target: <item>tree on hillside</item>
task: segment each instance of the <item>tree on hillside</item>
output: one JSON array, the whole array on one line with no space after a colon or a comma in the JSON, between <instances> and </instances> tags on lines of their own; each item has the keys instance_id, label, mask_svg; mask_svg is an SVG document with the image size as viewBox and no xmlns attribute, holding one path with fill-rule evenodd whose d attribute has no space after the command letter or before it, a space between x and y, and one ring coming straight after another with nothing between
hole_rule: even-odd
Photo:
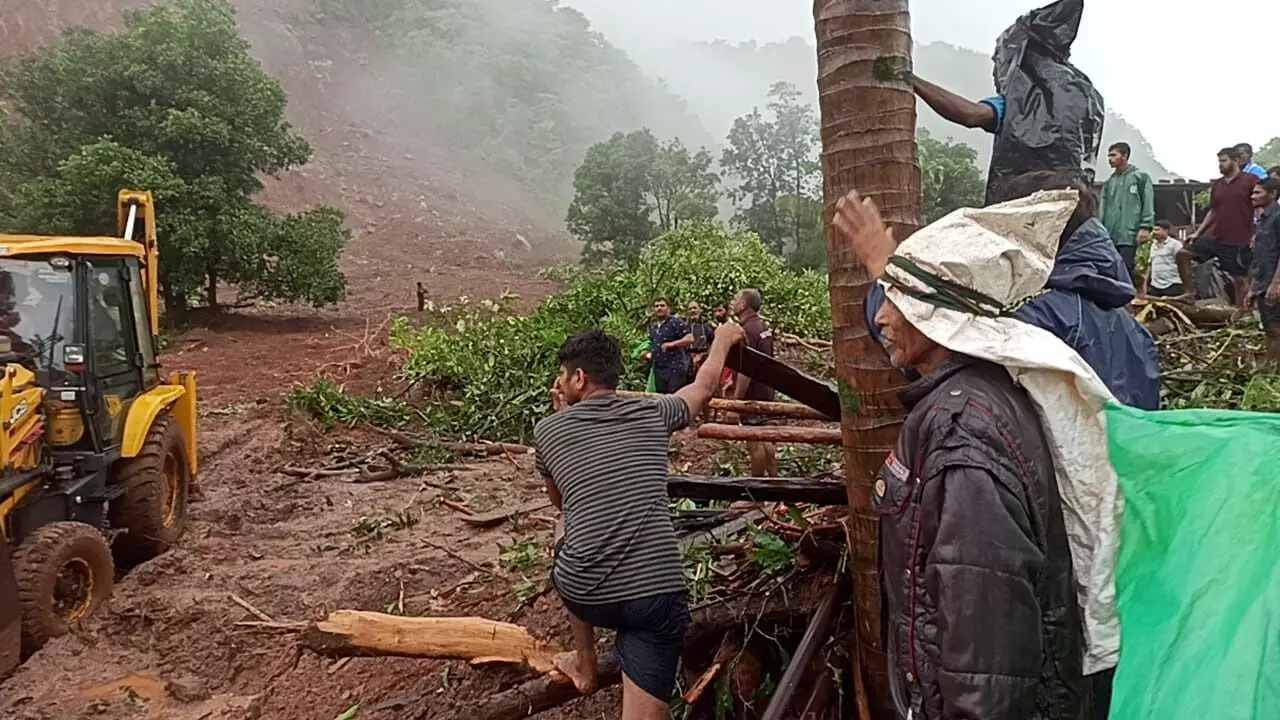
<instances>
[{"instance_id":1,"label":"tree on hillside","mask_svg":"<svg viewBox=\"0 0 1280 720\"><path fill-rule=\"evenodd\" d=\"M1255 153L1254 162L1268 170L1274 167L1280 166L1280 137L1274 137Z\"/></svg>"},{"instance_id":2,"label":"tree on hillside","mask_svg":"<svg viewBox=\"0 0 1280 720\"><path fill-rule=\"evenodd\" d=\"M720 198L720 178L712 169L713 159L711 153L704 148L692 154L679 139L673 139L659 148L651 174L649 192L660 231L667 232L678 229L685 221L713 219L717 213L717 204Z\"/></svg>"},{"instance_id":3,"label":"tree on hillside","mask_svg":"<svg viewBox=\"0 0 1280 720\"><path fill-rule=\"evenodd\" d=\"M116 191L124 186L153 190L157 198L163 292L168 310L181 311L198 295L216 309L220 282L236 285L242 298L308 302L319 306L339 301L346 290L337 262L348 235L340 212L324 207L287 218L278 218L251 200L262 187L261 178L307 162L310 145L282 118L287 100L279 82L265 74L238 33L233 9L227 0L173 0L169 4L127 13L124 30L115 36L77 29L61 41L7 65L0 74L0 97L11 110L3 129L10 139L8 190L16 197L8 211L9 223L31 232L114 233Z\"/></svg>"},{"instance_id":4,"label":"tree on hillside","mask_svg":"<svg viewBox=\"0 0 1280 720\"><path fill-rule=\"evenodd\" d=\"M818 78L825 202L830 206L852 189L869 191L899 239L907 238L921 223L920 171L915 160L916 98L904 78L911 67L912 49L908 0L815 0L814 11L818 59ZM903 414L895 396L905 381L865 330L864 303L870 279L845 240L830 226L828 209L827 238L835 365L843 408L844 454L852 520L851 535L859 652L873 717L892 708L882 634L876 545L878 517L870 504L875 474L894 445Z\"/></svg>"},{"instance_id":5,"label":"tree on hillside","mask_svg":"<svg viewBox=\"0 0 1280 720\"><path fill-rule=\"evenodd\" d=\"M817 158L817 124L812 107L802 101L801 93L790 83L780 82L773 85L769 93L768 117L757 108L736 120L727 138L721 164L737 183L730 194L738 208L736 220L755 232L778 253L788 245L798 246L802 239L803 218L798 215L787 216L778 201L787 194L799 198L816 197L819 178Z\"/></svg>"},{"instance_id":6,"label":"tree on hillside","mask_svg":"<svg viewBox=\"0 0 1280 720\"><path fill-rule=\"evenodd\" d=\"M692 154L678 139L661 145L648 129L625 134L616 133L609 140L590 147L575 176L575 196L569 207L566 220L570 231L584 246L583 257L589 264L613 259L627 264L636 261L642 248L659 233L677 229L685 221L710 219L715 216L719 192L719 177L711 170L712 156L704 149Z\"/></svg>"},{"instance_id":7,"label":"tree on hillside","mask_svg":"<svg viewBox=\"0 0 1280 720\"><path fill-rule=\"evenodd\" d=\"M982 172L977 165L977 151L968 145L950 140L940 141L932 137L926 129L920 128L917 132L918 153L923 193L923 214L925 223L930 223L961 207L982 207L985 197L985 184Z\"/></svg>"},{"instance_id":8,"label":"tree on hillside","mask_svg":"<svg viewBox=\"0 0 1280 720\"><path fill-rule=\"evenodd\" d=\"M642 246L656 235L648 196L651 172L658 153L658 144L651 132L644 130L628 134L616 133L607 141L591 146L575 174L574 185L575 195L569 207L566 220L570 233L583 244L583 259L590 263L598 263L611 258L626 262L635 261Z\"/></svg>"},{"instance_id":9,"label":"tree on hillside","mask_svg":"<svg viewBox=\"0 0 1280 720\"><path fill-rule=\"evenodd\" d=\"M584 14L564 3L542 0L313 0L322 12L340 14L372 28L410 70L399 81L421 99L432 120L450 139L514 176L550 206L562 208L571 200L573 176L590 145L613 132L649 127L660 137L682 137L693 146L708 144L712 139L683 101L640 70L630 58L591 27Z\"/></svg>"}]
</instances>

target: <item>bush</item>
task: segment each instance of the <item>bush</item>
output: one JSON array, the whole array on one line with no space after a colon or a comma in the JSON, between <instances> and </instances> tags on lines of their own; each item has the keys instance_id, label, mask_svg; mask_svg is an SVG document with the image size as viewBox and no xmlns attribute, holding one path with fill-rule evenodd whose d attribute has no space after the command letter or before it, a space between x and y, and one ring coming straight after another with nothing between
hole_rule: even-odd
<instances>
[{"instance_id":1,"label":"bush","mask_svg":"<svg viewBox=\"0 0 1280 720\"><path fill-rule=\"evenodd\" d=\"M730 232L720 223L700 223L666 234L647 247L635 267L598 270L562 269L550 274L568 285L565 291L546 300L538 310L525 317L510 313L510 299L475 303L464 298L452 306L430 308L432 323L418 328L402 317L391 326L391 345L408 353L402 373L425 388L427 403L423 411L436 432L462 436L482 436L490 439L527 441L537 420L545 415L547 393L556 373L555 354L568 335L597 326L619 338L627 355L624 388L643 388L646 371L629 351L646 340L650 303L656 295L666 296L677 308L694 299L705 305L728 301L736 291L750 286L761 290L765 300L764 317L777 330L812 337L828 337L831 325L826 275L791 272L755 235Z\"/></svg>"}]
</instances>

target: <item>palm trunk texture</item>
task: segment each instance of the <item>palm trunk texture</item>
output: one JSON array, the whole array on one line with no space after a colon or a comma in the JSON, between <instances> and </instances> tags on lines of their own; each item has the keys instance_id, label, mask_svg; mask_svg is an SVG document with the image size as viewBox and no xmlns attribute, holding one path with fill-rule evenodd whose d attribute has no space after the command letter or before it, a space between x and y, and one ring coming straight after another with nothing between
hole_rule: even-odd
<instances>
[{"instance_id":1,"label":"palm trunk texture","mask_svg":"<svg viewBox=\"0 0 1280 720\"><path fill-rule=\"evenodd\" d=\"M836 232L831 221L835 201L853 189L875 200L899 241L919 228L922 220L921 177L915 150L916 100L906 79L882 79L889 76L904 78L911 67L912 44L908 0L814 0L825 202L824 217L833 323L833 349L843 411L842 432L851 521L850 538L854 574L859 658L873 717L892 716L880 604L877 553L878 520L870 503L876 473L895 443L904 413L896 395L906 381L889 363L883 350L870 336L864 320L864 300L871 280L848 244Z\"/></svg>"}]
</instances>

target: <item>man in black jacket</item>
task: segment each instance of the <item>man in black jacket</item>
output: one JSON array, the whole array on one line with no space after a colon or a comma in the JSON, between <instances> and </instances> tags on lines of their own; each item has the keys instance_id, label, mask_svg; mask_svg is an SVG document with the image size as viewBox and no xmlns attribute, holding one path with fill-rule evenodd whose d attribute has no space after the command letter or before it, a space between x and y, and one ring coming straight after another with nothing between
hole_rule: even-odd
<instances>
[{"instance_id":1,"label":"man in black jacket","mask_svg":"<svg viewBox=\"0 0 1280 720\"><path fill-rule=\"evenodd\" d=\"M1050 450L1033 403L1003 367L950 351L929 339L890 300L874 318L894 366L913 369L919 376L900 395L909 412L895 449L877 475L872 502L880 518L880 548L892 686L900 717L921 720L980 718L984 720L1076 720L1085 714L1081 621L1073 583L1072 562ZM896 246L873 205L854 196L839 203L837 222L874 278L882 275Z\"/></svg>"}]
</instances>

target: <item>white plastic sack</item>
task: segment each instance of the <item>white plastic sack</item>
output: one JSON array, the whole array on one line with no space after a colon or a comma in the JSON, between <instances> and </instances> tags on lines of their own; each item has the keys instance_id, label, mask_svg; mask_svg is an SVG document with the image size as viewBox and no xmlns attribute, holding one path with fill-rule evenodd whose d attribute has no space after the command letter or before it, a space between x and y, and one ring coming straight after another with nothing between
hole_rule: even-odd
<instances>
[{"instance_id":1,"label":"white plastic sack","mask_svg":"<svg viewBox=\"0 0 1280 720\"><path fill-rule=\"evenodd\" d=\"M1114 400L1101 379L1074 350L1050 333L1010 317L990 318L942 308L915 298L885 283L888 298L925 336L951 350L1002 365L1027 392L1037 408L1053 456L1071 550L1086 639L1085 674L1092 674L1117 665L1120 639L1114 581L1120 510L1116 476L1108 460L1104 403ZM973 289L1007 306L1041 292L1052 270L1060 236L1079 200L1075 190L1046 192L982 209L960 209L912 235L899 245L895 254L910 260L926 272ZM901 284L927 291L918 281L891 265L885 273Z\"/></svg>"}]
</instances>

